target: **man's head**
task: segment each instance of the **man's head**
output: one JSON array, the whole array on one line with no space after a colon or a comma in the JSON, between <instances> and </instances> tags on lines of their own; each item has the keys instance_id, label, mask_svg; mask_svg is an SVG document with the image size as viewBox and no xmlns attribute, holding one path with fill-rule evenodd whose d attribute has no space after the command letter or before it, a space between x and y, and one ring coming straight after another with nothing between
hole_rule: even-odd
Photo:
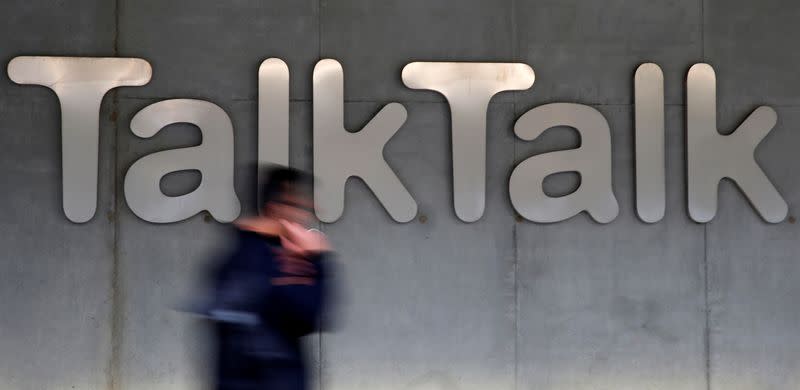
<instances>
[{"instance_id":1,"label":"man's head","mask_svg":"<svg viewBox=\"0 0 800 390\"><path fill-rule=\"evenodd\" d=\"M313 202L311 194L311 189L313 182L313 177L309 174L299 170L282 166L274 166L260 169L263 178L260 199L262 206L262 214L266 217L285 220L306 225L313 220Z\"/></svg>"}]
</instances>

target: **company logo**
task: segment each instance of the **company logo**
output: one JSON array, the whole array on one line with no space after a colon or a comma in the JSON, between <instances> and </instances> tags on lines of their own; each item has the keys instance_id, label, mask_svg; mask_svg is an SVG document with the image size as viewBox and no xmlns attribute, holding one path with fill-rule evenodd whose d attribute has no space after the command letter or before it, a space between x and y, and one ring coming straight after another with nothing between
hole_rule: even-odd
<instances>
[{"instance_id":1,"label":"company logo","mask_svg":"<svg viewBox=\"0 0 800 390\"><path fill-rule=\"evenodd\" d=\"M205 210L220 222L231 222L240 214L240 204L233 186L233 126L226 112L214 103L193 99L170 99L151 104L137 113L129 123L132 133L148 139L170 124L184 122L196 125L203 135L199 146L163 151L143 156L131 166L124 178L124 195L131 210L142 219L157 223L177 222ZM604 224L614 220L620 210L612 188L611 137L608 122L600 112L590 106L572 103L550 103L530 109L515 122L514 133L523 140L533 141L549 128L568 125L580 133L580 147L532 156L514 167L508 184L512 205L521 216L533 222L559 222L585 211L596 221ZM407 111L401 103L388 103L358 132L348 132L343 125L343 69L336 60L319 60L313 72L313 120L314 174L320 179L314 190L318 218L324 222L334 222L343 215L345 183L349 177L361 177L394 220L407 223L417 215L417 202L383 157L384 146L406 121ZM153 71L147 60L132 58L16 57L8 64L8 74L15 83L41 85L54 90L60 102L62 115L63 208L68 219L79 224L90 220L96 212L98 167L99 109L104 94L119 86L142 86L149 82ZM716 124L716 76L710 64L695 64L687 75L687 166L689 215L702 224L715 218L719 183L724 177L733 180L765 221L775 223L785 220L789 206L753 158L756 147L776 124L777 114L771 107L759 107L730 135L721 135ZM503 91L526 90L534 84L534 70L523 63L413 62L403 67L402 80L408 88L434 90L447 98L452 116L453 201L457 217L465 222L479 221L485 210L486 174L486 112L492 96ZM665 215L665 149L663 72L657 64L642 64L635 73L636 207L640 219L651 224L660 221ZM258 162L289 164L289 69L281 59L266 59L258 70ZM186 195L171 197L160 192L161 177L180 170L196 170L202 173L201 186ZM559 197L548 196L541 187L546 177L559 172L578 172L582 182L575 192Z\"/></svg>"}]
</instances>

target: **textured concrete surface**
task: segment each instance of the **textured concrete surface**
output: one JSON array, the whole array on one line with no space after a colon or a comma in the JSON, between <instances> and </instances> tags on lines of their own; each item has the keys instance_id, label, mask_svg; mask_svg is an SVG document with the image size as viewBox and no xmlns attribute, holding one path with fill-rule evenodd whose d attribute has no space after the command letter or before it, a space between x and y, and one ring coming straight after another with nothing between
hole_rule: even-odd
<instances>
[{"instance_id":1,"label":"textured concrete surface","mask_svg":"<svg viewBox=\"0 0 800 390\"><path fill-rule=\"evenodd\" d=\"M104 389L108 387L112 339L111 333L114 231L113 227L114 207L112 151L114 143L113 125L109 119L110 104L103 105L101 117L101 147L104 154L99 167L99 196L97 214L91 222L77 226L67 220L62 210L60 112L56 95L44 87L16 86L5 74L5 66L12 57L23 54L113 55L114 3L98 0L82 0L71 2L13 0L0 3L0 59L2 71L0 84L0 388L12 390L71 389Z\"/></svg>"},{"instance_id":2,"label":"textured concrete surface","mask_svg":"<svg viewBox=\"0 0 800 390\"><path fill-rule=\"evenodd\" d=\"M796 64L800 61L800 53L789 49L798 31L797 20L800 15L800 7L794 3L777 0L765 0L754 3L744 0L705 0L704 43L705 60L715 67L718 79L725 82L719 87L720 103L726 105L749 105L753 104L794 105L800 104L800 82L795 73Z\"/></svg>"},{"instance_id":3,"label":"textured concrete surface","mask_svg":"<svg viewBox=\"0 0 800 390\"><path fill-rule=\"evenodd\" d=\"M128 91L122 96L137 97L194 97L214 100L223 99L252 99L256 97L258 65L266 58L278 57L286 61L293 73L291 91L294 99L309 99L311 95L311 71L318 55L318 5L316 0L245 0L232 3L210 0L186 1L132 0L120 0L119 55L147 58L153 66L154 76L149 86Z\"/></svg>"},{"instance_id":4,"label":"textured concrete surface","mask_svg":"<svg viewBox=\"0 0 800 390\"><path fill-rule=\"evenodd\" d=\"M408 103L409 120L386 146L387 159L419 203L418 220L403 225L394 223L366 187L352 179L348 186L344 217L335 224L324 226L324 230L339 247L346 285L343 313L344 322L338 332L322 336L323 383L334 389L452 389L512 388L514 367L514 266L513 219L503 187L512 158L513 137L506 131L514 112L509 104L493 105L489 113L487 209L481 223L465 224L457 220L452 209L451 156L447 149L450 139L446 105L438 103ZM351 127L374 115L379 105L352 103L347 105Z\"/></svg>"},{"instance_id":5,"label":"textured concrete surface","mask_svg":"<svg viewBox=\"0 0 800 390\"><path fill-rule=\"evenodd\" d=\"M683 181L684 137L682 130L683 110L675 106L667 109L667 216L659 224L645 225L635 215L633 184L633 116L631 107L606 106L597 108L606 116L612 129L612 146L615 195L620 204L620 216L608 225L599 225L584 213L560 224L539 225L525 222L517 226L518 273L518 382L523 389L697 389L706 389L704 346L704 247L703 226L692 222L685 213L685 185ZM576 141L568 128L555 128L538 140L518 143L517 158L523 159L546 150L557 150L572 146ZM554 176L545 186L546 190L563 192L576 183L567 176Z\"/></svg>"},{"instance_id":6,"label":"textured concrete surface","mask_svg":"<svg viewBox=\"0 0 800 390\"><path fill-rule=\"evenodd\" d=\"M147 153L201 142L192 126L176 125L145 141L129 132L131 115L156 100L183 97L209 99L229 112L235 128L236 186L244 211L253 212L255 174L247 166L255 160L257 67L265 57L282 57L291 69L291 162L311 169L311 71L318 58L336 58L344 65L347 126L359 129L384 104L396 100L408 107L408 122L387 145L386 157L419 203L419 217L409 224L394 224L367 188L356 179L348 185L345 214L339 222L322 227L339 247L345 286L337 331L309 338L315 389L788 389L800 382L800 339L797 334L800 231L793 219L773 226L762 222L733 184L722 184L718 217L708 225L693 224L686 213L684 136L685 74L693 63L707 61L717 70L721 130L730 131L760 103L776 107L779 123L756 154L796 217L799 201L800 83L794 72L800 59L794 48L800 4L786 0L669 0L650 2L627 0L487 0L447 1L288 0L192 1L7 0L0 4L0 59L4 66L17 55L139 56L153 63L154 77L147 87L121 89L108 95L102 109L98 215L87 225L70 224L61 211L59 109L55 95L43 87L19 86L0 75L0 314L0 389L197 389L207 385L207 337L200 322L173 309L193 293L202 272L223 243L225 228L201 215L174 225L153 225L135 218L120 195L125 172L134 161ZM531 107L556 101L592 104L608 118L613 134L614 190L621 206L618 219L600 226L583 214L560 224L540 225L516 220L508 198L507 181L514 163L536 153L574 147L579 141L569 129L551 131L532 143L513 139L513 121ZM453 213L449 110L441 95L404 88L399 76L403 65L416 61L522 61L534 67L537 79L531 91L498 95L489 113L487 209L483 219L473 224L460 223ZM667 218L649 226L635 218L633 183L633 73L642 62L657 62L665 71L668 143ZM198 177L181 172L162 181L164 190L178 195L196 186ZM550 177L545 186L555 194L575 188L578 178L569 174Z\"/></svg>"},{"instance_id":7,"label":"textured concrete surface","mask_svg":"<svg viewBox=\"0 0 800 390\"><path fill-rule=\"evenodd\" d=\"M666 95L665 102L672 104L683 104L682 80L691 65L702 58L701 2L697 0L677 0L645 2L634 0L606 0L602 1L566 0L517 1L513 22L517 27L517 58L533 67L538 77L533 88L520 94L520 102L530 105L556 101L573 101L588 104L633 104L632 76L640 63L657 62L664 70Z\"/></svg>"},{"instance_id":8,"label":"textured concrete surface","mask_svg":"<svg viewBox=\"0 0 800 390\"><path fill-rule=\"evenodd\" d=\"M0 387L10 389L87 389L106 388L111 354L111 320L113 256L114 238L112 197L113 169L108 159L101 163L99 187L100 195L97 214L91 222L83 225L71 224L63 214L61 195L60 132L57 98L43 88L8 93L0 107L0 145L4 146L0 158L0 179L3 193L0 205L0 246L2 253L0 264L0 339ZM108 152L113 140L113 132L105 120L101 146Z\"/></svg>"},{"instance_id":9,"label":"textured concrete surface","mask_svg":"<svg viewBox=\"0 0 800 390\"><path fill-rule=\"evenodd\" d=\"M345 95L347 100L364 101L441 101L445 100L435 93L408 89L401 83L402 66L415 61L461 61L506 62L513 59L513 25L510 21L513 0L462 0L456 4L448 1L404 0L375 1L369 0L320 0L321 14L320 44L322 57L338 59L345 70Z\"/></svg>"},{"instance_id":10,"label":"textured concrete surface","mask_svg":"<svg viewBox=\"0 0 800 390\"><path fill-rule=\"evenodd\" d=\"M787 389L796 387L800 380L800 336L797 331L800 315L797 303L800 297L798 250L800 246L800 227L795 223L787 223L777 226L764 224L747 204L747 200L733 184L727 183L721 187L720 212L716 219L706 226L708 241L707 249L709 276L710 342L711 383L713 389ZM800 109L793 107L780 107L778 125L764 142L756 155L758 160L785 195L793 215L797 215L797 208L800 203L800 184L797 173L800 157L795 150L800 143L800 135L796 125L800 119ZM721 111L720 126L734 127L754 107L748 105L724 107Z\"/></svg>"}]
</instances>

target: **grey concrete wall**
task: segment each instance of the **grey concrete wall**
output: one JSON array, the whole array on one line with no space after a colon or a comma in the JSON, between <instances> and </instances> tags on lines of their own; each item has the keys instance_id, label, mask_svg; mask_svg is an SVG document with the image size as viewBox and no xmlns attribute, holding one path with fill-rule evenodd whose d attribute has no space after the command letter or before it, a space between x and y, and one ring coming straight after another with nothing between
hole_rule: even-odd
<instances>
[{"instance_id":1,"label":"grey concrete wall","mask_svg":"<svg viewBox=\"0 0 800 390\"><path fill-rule=\"evenodd\" d=\"M800 153L800 79L795 75L800 56L794 48L800 4L787 0L461 0L244 0L235 2L138 0L7 0L0 4L0 63L19 55L133 56L150 60L155 73L148 87L120 89L107 95L102 108L98 215L88 224L70 224L61 212L59 108L54 94L45 88L14 85L4 74L0 79L0 389L195 389L207 386L206 337L196 321L171 309L190 294L212 253L224 245L223 227L203 215L172 225L151 225L133 215L121 194L124 174L134 161L149 152L199 143L199 132L189 126L173 126L150 140L137 139L129 130L130 119L140 109L160 99L183 97L209 99L225 109L234 122L236 141L236 188L246 210L253 210L253 174L245 166L256 158L256 70L265 57L283 57L291 68L292 164L311 169L311 71L318 58L337 58L345 68L346 125L357 130L384 104L396 100L408 108L409 120L387 146L386 157L420 204L419 218L408 224L395 224L363 184L355 180L348 186L345 215L339 222L321 226L339 248L346 284L339 331L309 338L315 389L792 389L800 382L800 260L800 229L792 219L776 226L763 223L732 183L722 183L718 218L706 225L692 223L685 210L685 73L694 62L709 62L717 69L720 128L733 129L757 105L768 104L778 111L779 123L756 155L795 213L800 201ZM579 142L569 129L555 129L533 143L514 139L513 121L529 108L555 101L589 104L604 113L612 128L614 187L621 206L618 219L602 226L581 215L559 224L537 225L517 219L508 199L507 181L514 163L537 153L569 147ZM407 90L400 81L401 67L412 60L519 61L532 65L538 77L531 91L499 95L490 106L488 120L488 202L484 219L469 225L456 220L452 207L449 108L435 93ZM636 219L633 200L633 72L642 62L657 62L665 71L667 112L668 204L666 220L650 226ZM164 181L170 191L187 191L198 179L182 173ZM550 190L568 190L576 179L562 174L547 181Z\"/></svg>"}]
</instances>

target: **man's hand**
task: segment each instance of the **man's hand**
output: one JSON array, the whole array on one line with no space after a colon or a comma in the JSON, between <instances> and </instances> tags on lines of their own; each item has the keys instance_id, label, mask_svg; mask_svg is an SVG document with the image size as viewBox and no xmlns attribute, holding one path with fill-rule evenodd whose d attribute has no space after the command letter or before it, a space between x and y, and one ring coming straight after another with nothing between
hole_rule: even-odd
<instances>
[{"instance_id":1,"label":"man's hand","mask_svg":"<svg viewBox=\"0 0 800 390\"><path fill-rule=\"evenodd\" d=\"M330 244L324 234L317 230L308 230L301 225L284 220L280 220L282 231L281 237L284 248L295 253L310 254L326 252L331 250Z\"/></svg>"}]
</instances>

